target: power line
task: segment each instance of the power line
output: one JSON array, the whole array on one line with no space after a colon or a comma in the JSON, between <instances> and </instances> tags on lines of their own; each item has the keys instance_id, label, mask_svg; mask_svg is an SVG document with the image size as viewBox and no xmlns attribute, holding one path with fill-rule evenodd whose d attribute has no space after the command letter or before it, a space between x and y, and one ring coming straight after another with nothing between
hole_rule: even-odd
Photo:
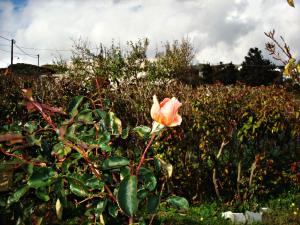
<instances>
[{"instance_id":1,"label":"power line","mask_svg":"<svg viewBox=\"0 0 300 225\"><path fill-rule=\"evenodd\" d=\"M11 52L6 50L0 49L0 51L8 53L9 53Z\"/></svg>"},{"instance_id":2,"label":"power line","mask_svg":"<svg viewBox=\"0 0 300 225\"><path fill-rule=\"evenodd\" d=\"M37 58L37 56L32 54L30 54L24 51L22 48L15 44L15 45L23 54L33 58Z\"/></svg>"},{"instance_id":3,"label":"power line","mask_svg":"<svg viewBox=\"0 0 300 225\"><path fill-rule=\"evenodd\" d=\"M7 38L0 35L0 38L5 39L3 40L11 41L11 40Z\"/></svg>"},{"instance_id":4,"label":"power line","mask_svg":"<svg viewBox=\"0 0 300 225\"><path fill-rule=\"evenodd\" d=\"M47 49L39 48L35 48L25 47L21 46L21 48L30 50L43 51L68 51L69 52L73 50L70 49L51 49L45 48Z\"/></svg>"},{"instance_id":5,"label":"power line","mask_svg":"<svg viewBox=\"0 0 300 225\"><path fill-rule=\"evenodd\" d=\"M23 53L18 52L14 52L14 55L19 56L24 55L28 55ZM12 52L7 50L2 49L0 49L0 51L8 53ZM32 57L32 56L31 55L31 57ZM37 56L36 55L36 57L37 57Z\"/></svg>"}]
</instances>

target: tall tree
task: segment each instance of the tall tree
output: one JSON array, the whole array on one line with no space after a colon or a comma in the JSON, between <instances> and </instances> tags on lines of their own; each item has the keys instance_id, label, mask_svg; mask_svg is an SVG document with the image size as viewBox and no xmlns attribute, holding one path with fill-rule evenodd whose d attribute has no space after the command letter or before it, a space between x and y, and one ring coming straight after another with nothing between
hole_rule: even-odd
<instances>
[{"instance_id":1,"label":"tall tree","mask_svg":"<svg viewBox=\"0 0 300 225\"><path fill-rule=\"evenodd\" d=\"M250 48L248 53L244 61L241 65L242 67L239 74L239 81L253 86L262 85L266 85L270 84L277 78L278 74L278 72L274 70L276 68L275 65L268 60L263 58L261 51L257 48Z\"/></svg>"}]
</instances>

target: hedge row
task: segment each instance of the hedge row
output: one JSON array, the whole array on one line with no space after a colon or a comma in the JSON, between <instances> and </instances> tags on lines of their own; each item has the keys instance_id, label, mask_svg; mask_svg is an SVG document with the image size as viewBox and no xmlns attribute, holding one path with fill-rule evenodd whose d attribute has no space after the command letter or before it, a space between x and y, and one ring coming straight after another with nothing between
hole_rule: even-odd
<instances>
[{"instance_id":1,"label":"hedge row","mask_svg":"<svg viewBox=\"0 0 300 225\"><path fill-rule=\"evenodd\" d=\"M30 80L27 84L20 80L7 78L1 80L1 89L5 90L0 102L2 125L20 120L25 120L26 113L19 103L21 99L20 89L29 86L33 88L34 98L45 104L66 107L67 103L73 96L82 94L94 99L95 104L102 109L112 111L122 120L123 126L151 125L152 121L149 113L152 102L152 97L155 93L161 101L164 97L177 97L183 105L179 112L183 118L182 126L173 129L169 129L161 135L158 141L153 145L151 154L160 156L173 165L173 176L166 187L168 191L188 197L190 201L198 202L207 199L218 198L224 200L245 200L251 198L257 198L280 194L285 188L296 188L300 181L300 165L299 158L300 154L299 137L300 132L299 103L292 94L288 93L283 87L275 86L263 87L265 86L251 87L240 85L233 86L211 85L194 88L175 82L162 85L158 85L142 82L120 86L116 91L104 86L100 88L87 89L78 83L66 80L56 82L44 80ZM133 137L131 141L123 142L119 140L113 146L121 148L124 154L130 150L140 151Z\"/></svg>"}]
</instances>

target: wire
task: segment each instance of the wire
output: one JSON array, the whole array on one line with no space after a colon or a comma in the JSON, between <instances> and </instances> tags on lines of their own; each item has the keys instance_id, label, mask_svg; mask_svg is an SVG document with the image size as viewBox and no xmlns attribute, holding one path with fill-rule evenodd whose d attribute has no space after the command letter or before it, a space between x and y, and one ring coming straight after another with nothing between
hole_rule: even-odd
<instances>
[{"instance_id":1,"label":"wire","mask_svg":"<svg viewBox=\"0 0 300 225\"><path fill-rule=\"evenodd\" d=\"M30 50L34 50L38 51L36 50L43 51L66 51L70 52L73 50L69 49L45 49L37 48L23 47L21 45L21 48Z\"/></svg>"},{"instance_id":2,"label":"wire","mask_svg":"<svg viewBox=\"0 0 300 225\"><path fill-rule=\"evenodd\" d=\"M7 38L0 35L0 38L5 39L3 40L11 41L11 40Z\"/></svg>"},{"instance_id":3,"label":"wire","mask_svg":"<svg viewBox=\"0 0 300 225\"><path fill-rule=\"evenodd\" d=\"M33 58L37 58L37 56L32 54L30 54L24 51L22 48L15 44L15 45L23 54Z\"/></svg>"}]
</instances>

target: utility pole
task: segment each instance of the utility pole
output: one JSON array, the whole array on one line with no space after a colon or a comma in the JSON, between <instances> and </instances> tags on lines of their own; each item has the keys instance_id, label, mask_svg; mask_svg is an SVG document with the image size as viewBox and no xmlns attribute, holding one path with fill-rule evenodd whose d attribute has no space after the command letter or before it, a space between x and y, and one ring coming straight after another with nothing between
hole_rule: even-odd
<instances>
[{"instance_id":1,"label":"utility pole","mask_svg":"<svg viewBox=\"0 0 300 225\"><path fill-rule=\"evenodd\" d=\"M39 68L39 63L40 55L39 54L37 55L38 59L38 66Z\"/></svg>"},{"instance_id":2,"label":"utility pole","mask_svg":"<svg viewBox=\"0 0 300 225\"><path fill-rule=\"evenodd\" d=\"M11 67L13 64L13 45L17 42L13 39L11 39Z\"/></svg>"}]
</instances>

